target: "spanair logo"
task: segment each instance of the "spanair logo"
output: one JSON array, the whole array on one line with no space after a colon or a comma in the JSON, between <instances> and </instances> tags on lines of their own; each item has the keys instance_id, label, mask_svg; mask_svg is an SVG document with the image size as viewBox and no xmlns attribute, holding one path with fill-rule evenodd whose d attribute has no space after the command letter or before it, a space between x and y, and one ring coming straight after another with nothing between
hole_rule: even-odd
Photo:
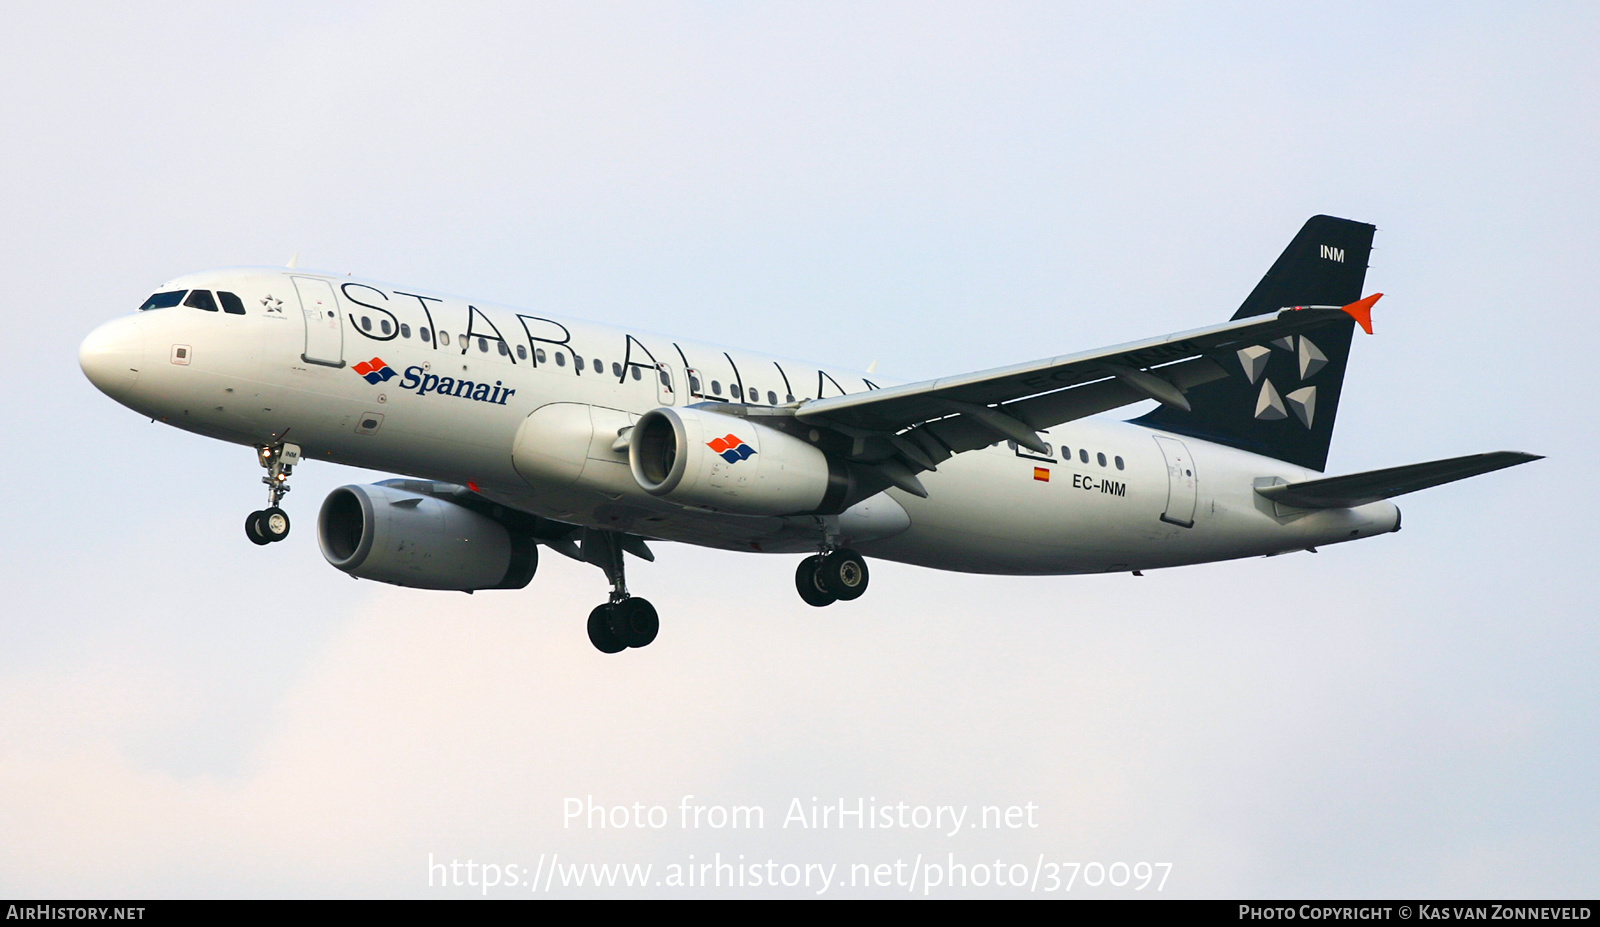
<instances>
[{"instance_id":1,"label":"spanair logo","mask_svg":"<svg viewBox=\"0 0 1600 927\"><path fill-rule=\"evenodd\" d=\"M729 434L706 443L708 447L730 464L735 464L758 453L734 434Z\"/></svg>"},{"instance_id":2,"label":"spanair logo","mask_svg":"<svg viewBox=\"0 0 1600 927\"><path fill-rule=\"evenodd\" d=\"M397 376L394 370L387 365L381 358L375 357L369 361L355 364L352 369L370 384L377 385Z\"/></svg>"}]
</instances>

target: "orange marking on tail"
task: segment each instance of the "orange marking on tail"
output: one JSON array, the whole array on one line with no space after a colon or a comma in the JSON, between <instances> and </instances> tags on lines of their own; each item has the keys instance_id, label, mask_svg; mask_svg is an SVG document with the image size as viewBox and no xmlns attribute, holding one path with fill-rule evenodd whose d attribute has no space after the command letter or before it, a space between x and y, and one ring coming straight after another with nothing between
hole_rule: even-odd
<instances>
[{"instance_id":1,"label":"orange marking on tail","mask_svg":"<svg viewBox=\"0 0 1600 927\"><path fill-rule=\"evenodd\" d=\"M1351 304L1341 307L1343 311L1355 319L1367 334L1373 334L1373 329L1371 315L1372 306L1385 294L1377 293L1370 296Z\"/></svg>"}]
</instances>

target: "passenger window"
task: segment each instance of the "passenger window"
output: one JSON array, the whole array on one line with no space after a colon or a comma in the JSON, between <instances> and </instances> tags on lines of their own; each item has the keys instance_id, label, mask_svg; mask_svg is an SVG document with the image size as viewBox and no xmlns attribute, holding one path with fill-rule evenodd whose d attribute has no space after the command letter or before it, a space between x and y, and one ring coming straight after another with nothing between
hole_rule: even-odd
<instances>
[{"instance_id":1,"label":"passenger window","mask_svg":"<svg viewBox=\"0 0 1600 927\"><path fill-rule=\"evenodd\" d=\"M663 370L658 370L658 374L661 385L671 389L671 380L664 368Z\"/></svg>"},{"instance_id":2,"label":"passenger window","mask_svg":"<svg viewBox=\"0 0 1600 927\"><path fill-rule=\"evenodd\" d=\"M556 364L559 366L565 366L566 361L565 356L562 352L558 351L554 355Z\"/></svg>"},{"instance_id":3,"label":"passenger window","mask_svg":"<svg viewBox=\"0 0 1600 927\"><path fill-rule=\"evenodd\" d=\"M689 383L691 392L695 394L702 394L702 389L701 384L697 376L691 373L689 376Z\"/></svg>"},{"instance_id":4,"label":"passenger window","mask_svg":"<svg viewBox=\"0 0 1600 927\"><path fill-rule=\"evenodd\" d=\"M360 321L360 324L363 331L371 333L372 328L370 317L363 316Z\"/></svg>"},{"instance_id":5,"label":"passenger window","mask_svg":"<svg viewBox=\"0 0 1600 927\"><path fill-rule=\"evenodd\" d=\"M425 343L429 343L431 340L431 334L429 329L425 328L419 328L418 333L419 339Z\"/></svg>"},{"instance_id":6,"label":"passenger window","mask_svg":"<svg viewBox=\"0 0 1600 927\"><path fill-rule=\"evenodd\" d=\"M154 294L142 305L138 311L145 311L173 307L179 305L187 291L180 290Z\"/></svg>"},{"instance_id":7,"label":"passenger window","mask_svg":"<svg viewBox=\"0 0 1600 927\"><path fill-rule=\"evenodd\" d=\"M786 403L792 403L796 401L794 396L791 394L786 395Z\"/></svg>"},{"instance_id":8,"label":"passenger window","mask_svg":"<svg viewBox=\"0 0 1600 927\"><path fill-rule=\"evenodd\" d=\"M638 381L642 379L642 375L639 367L635 366L632 369L632 376L635 381Z\"/></svg>"},{"instance_id":9,"label":"passenger window","mask_svg":"<svg viewBox=\"0 0 1600 927\"><path fill-rule=\"evenodd\" d=\"M778 405L777 397L774 391L769 390L767 394L768 398L768 404L773 405Z\"/></svg>"},{"instance_id":10,"label":"passenger window","mask_svg":"<svg viewBox=\"0 0 1600 927\"><path fill-rule=\"evenodd\" d=\"M576 370L581 373L584 368L585 360L574 352L572 356L574 364ZM558 351L557 355L558 363L563 363L560 359L561 355Z\"/></svg>"},{"instance_id":11,"label":"passenger window","mask_svg":"<svg viewBox=\"0 0 1600 927\"><path fill-rule=\"evenodd\" d=\"M743 397L740 385L735 384L731 384L729 388L732 398L742 401Z\"/></svg>"},{"instance_id":12,"label":"passenger window","mask_svg":"<svg viewBox=\"0 0 1600 927\"><path fill-rule=\"evenodd\" d=\"M488 342L486 338L480 337L478 340L478 347L481 353L488 353Z\"/></svg>"},{"instance_id":13,"label":"passenger window","mask_svg":"<svg viewBox=\"0 0 1600 927\"><path fill-rule=\"evenodd\" d=\"M1107 459L1104 453L1097 453L1097 461L1099 466L1104 467L1107 465Z\"/></svg>"},{"instance_id":14,"label":"passenger window","mask_svg":"<svg viewBox=\"0 0 1600 927\"><path fill-rule=\"evenodd\" d=\"M200 309L204 311L217 312L218 308L209 290L194 290L184 302L184 306Z\"/></svg>"},{"instance_id":15,"label":"passenger window","mask_svg":"<svg viewBox=\"0 0 1600 927\"><path fill-rule=\"evenodd\" d=\"M1081 463L1086 464L1089 462L1089 455L1086 449L1080 448L1079 455Z\"/></svg>"},{"instance_id":16,"label":"passenger window","mask_svg":"<svg viewBox=\"0 0 1600 927\"><path fill-rule=\"evenodd\" d=\"M507 345L502 341L496 343L498 352L501 356L510 356L510 351Z\"/></svg>"},{"instance_id":17,"label":"passenger window","mask_svg":"<svg viewBox=\"0 0 1600 927\"><path fill-rule=\"evenodd\" d=\"M527 360L527 355L526 346L519 344L516 349L517 357L523 360Z\"/></svg>"},{"instance_id":18,"label":"passenger window","mask_svg":"<svg viewBox=\"0 0 1600 927\"><path fill-rule=\"evenodd\" d=\"M235 314L242 315L247 314L241 299L236 294L225 291L218 291L217 295L224 311L229 314Z\"/></svg>"},{"instance_id":19,"label":"passenger window","mask_svg":"<svg viewBox=\"0 0 1600 927\"><path fill-rule=\"evenodd\" d=\"M450 336L448 332L441 330L438 334L439 343L444 346L448 346L450 343Z\"/></svg>"},{"instance_id":20,"label":"passenger window","mask_svg":"<svg viewBox=\"0 0 1600 927\"><path fill-rule=\"evenodd\" d=\"M712 392L716 395L720 396L722 391L720 381L712 380Z\"/></svg>"},{"instance_id":21,"label":"passenger window","mask_svg":"<svg viewBox=\"0 0 1600 927\"><path fill-rule=\"evenodd\" d=\"M612 362L612 375L621 379L623 375L622 366L617 362Z\"/></svg>"},{"instance_id":22,"label":"passenger window","mask_svg":"<svg viewBox=\"0 0 1600 927\"><path fill-rule=\"evenodd\" d=\"M543 348L535 350L535 359L537 363L544 363L546 359L546 354Z\"/></svg>"},{"instance_id":23,"label":"passenger window","mask_svg":"<svg viewBox=\"0 0 1600 927\"><path fill-rule=\"evenodd\" d=\"M1116 456L1114 459L1115 465L1118 470L1124 470L1124 462L1122 457Z\"/></svg>"},{"instance_id":24,"label":"passenger window","mask_svg":"<svg viewBox=\"0 0 1600 927\"><path fill-rule=\"evenodd\" d=\"M391 334L392 330L391 323L386 319L381 319L379 323L381 334L387 336Z\"/></svg>"}]
</instances>

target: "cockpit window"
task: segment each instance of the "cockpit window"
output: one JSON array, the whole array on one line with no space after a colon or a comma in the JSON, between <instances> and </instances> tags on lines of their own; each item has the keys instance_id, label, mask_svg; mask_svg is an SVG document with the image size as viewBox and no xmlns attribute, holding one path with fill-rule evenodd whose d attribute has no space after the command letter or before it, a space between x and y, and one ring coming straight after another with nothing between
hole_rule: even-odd
<instances>
[{"instance_id":1,"label":"cockpit window","mask_svg":"<svg viewBox=\"0 0 1600 927\"><path fill-rule=\"evenodd\" d=\"M242 300L236 294L226 291L218 291L216 294L222 305L224 311L229 314L237 314L242 315L246 314Z\"/></svg>"},{"instance_id":2,"label":"cockpit window","mask_svg":"<svg viewBox=\"0 0 1600 927\"><path fill-rule=\"evenodd\" d=\"M193 290L184 302L185 306L212 312L217 312L218 308L209 290Z\"/></svg>"},{"instance_id":3,"label":"cockpit window","mask_svg":"<svg viewBox=\"0 0 1600 927\"><path fill-rule=\"evenodd\" d=\"M187 291L179 290L154 294L140 307L139 312L172 307L179 304Z\"/></svg>"}]
</instances>

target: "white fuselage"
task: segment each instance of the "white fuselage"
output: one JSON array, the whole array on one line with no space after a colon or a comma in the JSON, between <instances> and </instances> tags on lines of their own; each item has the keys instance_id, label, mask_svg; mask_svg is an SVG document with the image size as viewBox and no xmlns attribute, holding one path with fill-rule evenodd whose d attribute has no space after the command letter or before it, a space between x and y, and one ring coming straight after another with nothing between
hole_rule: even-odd
<instances>
[{"instance_id":1,"label":"white fuselage","mask_svg":"<svg viewBox=\"0 0 1600 927\"><path fill-rule=\"evenodd\" d=\"M81 353L85 370L100 388L134 410L190 431L243 445L299 444L306 457L471 486L498 502L557 521L725 549L768 552L813 552L820 534L815 516L738 516L687 508L643 492L628 469L627 452L612 449L619 432L653 408L733 401L768 406L889 386L852 372L364 281L282 269L244 269L195 274L162 288L236 293L246 310L242 315L178 305L116 319L90 335ZM928 499L891 488L839 516L839 534L867 556L950 570L1011 574L1057 574L1136 570L1283 552L1388 532L1398 525L1398 510L1386 501L1349 509L1306 511L1276 506L1253 491L1258 484L1308 479L1314 472L1273 459L1124 422L1086 419L1040 433L1052 452L1042 456L1004 443L958 455L921 477ZM355 367L380 362L369 376Z\"/></svg>"}]
</instances>

